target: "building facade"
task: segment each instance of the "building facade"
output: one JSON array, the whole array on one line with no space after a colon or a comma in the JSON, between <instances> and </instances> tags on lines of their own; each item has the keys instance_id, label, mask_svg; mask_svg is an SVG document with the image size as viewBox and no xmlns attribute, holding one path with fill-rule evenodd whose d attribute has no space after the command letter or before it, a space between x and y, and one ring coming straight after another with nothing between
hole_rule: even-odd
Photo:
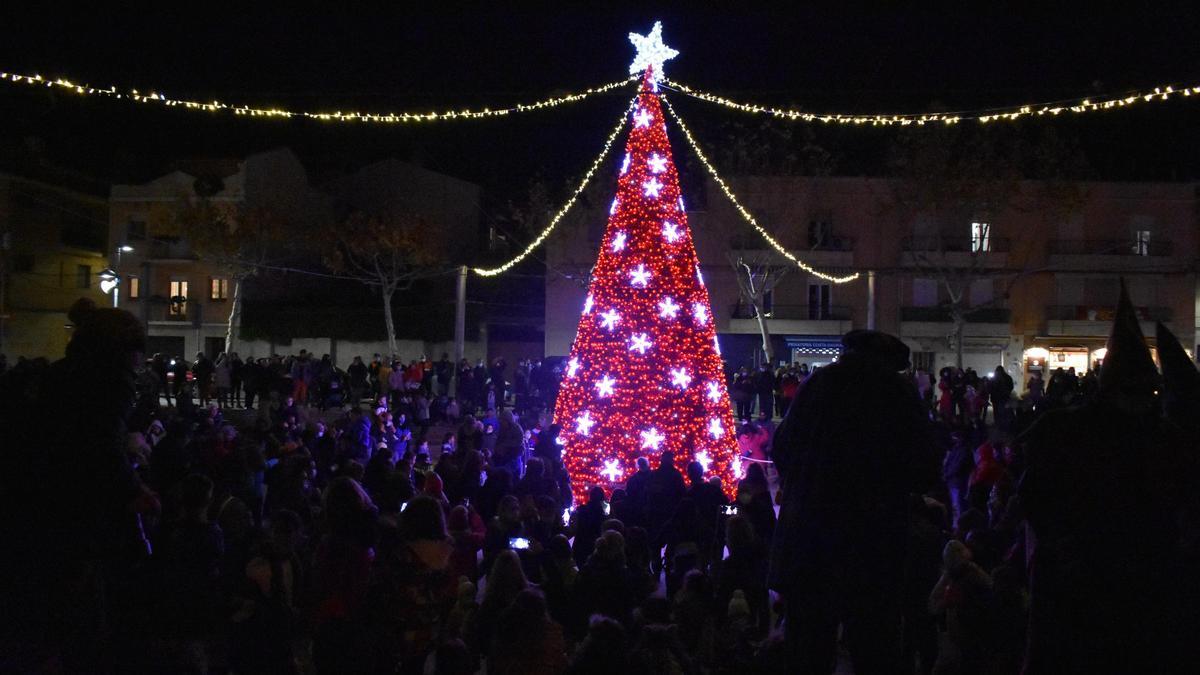
<instances>
[{"instance_id":1,"label":"building facade","mask_svg":"<svg viewBox=\"0 0 1200 675\"><path fill-rule=\"evenodd\" d=\"M66 312L76 300L86 296L102 307L110 301L100 289L100 274L111 264L106 229L107 203L103 197L12 175L0 174L0 352L13 359L20 357L57 359L63 357L72 330Z\"/></svg>"},{"instance_id":2,"label":"building facade","mask_svg":"<svg viewBox=\"0 0 1200 675\"><path fill-rule=\"evenodd\" d=\"M838 285L806 274L773 253L713 184L707 185L708 204L688 213L728 367L751 366L764 360L759 320L739 290L737 274L785 273L762 303L776 363L828 363L839 353L838 336L851 329L871 327L898 335L912 348L914 364L934 370L959 362L982 373L1000 364L1024 381L1032 371L1062 366L1085 372L1101 359L1122 277L1143 320L1143 330L1153 344L1154 321L1164 321L1187 346L1197 340L1197 185L1190 183L1126 183L1084 182L1065 185L1022 180L1008 188L1006 199L979 210L936 211L906 198L907 185L892 179L844 177L740 177L727 181L749 211L792 253L819 270L835 274L860 273L859 279ZM583 303L585 283L607 217L602 210L577 214L549 243L548 262L559 273L546 275L546 354L568 354Z\"/></svg>"},{"instance_id":3,"label":"building facade","mask_svg":"<svg viewBox=\"0 0 1200 675\"><path fill-rule=\"evenodd\" d=\"M343 368L354 356L388 352L388 341L351 342L323 334L289 336L286 345L277 345L266 339L244 340L231 322L237 291L237 270L202 252L186 238L180 215L202 200L235 220L239 212L264 208L298 231L314 227L331 227L353 210L380 215L392 212L419 213L442 225L444 237L459 255L470 256L479 237L479 186L395 160L383 160L314 188L300 159L287 148L247 156L244 160L191 162L181 169L139 185L112 186L108 222L109 241L122 252L116 266L122 280L119 305L143 319L148 331L148 352L193 359L200 351L211 357L226 350L226 340L232 329L234 350L245 358L306 349L321 354L330 353ZM319 265L320 252L300 240L281 244L280 260L308 259L308 266ZM401 340L402 357L453 352L453 345ZM466 350L469 357L483 358L487 348L472 343ZM305 299L291 289L286 301L303 306Z\"/></svg>"}]
</instances>

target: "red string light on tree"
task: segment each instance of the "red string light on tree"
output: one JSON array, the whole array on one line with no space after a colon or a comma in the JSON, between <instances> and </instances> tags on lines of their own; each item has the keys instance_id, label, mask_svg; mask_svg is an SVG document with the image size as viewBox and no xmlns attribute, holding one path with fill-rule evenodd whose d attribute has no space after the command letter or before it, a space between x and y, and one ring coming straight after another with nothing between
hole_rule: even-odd
<instances>
[{"instance_id":1,"label":"red string light on tree","mask_svg":"<svg viewBox=\"0 0 1200 675\"><path fill-rule=\"evenodd\" d=\"M589 486L618 487L622 478L635 474L637 457L646 455L655 467L663 450L671 450L681 472L692 461L700 462L708 476L718 476L727 495L735 491L738 464L732 413L718 349L709 296L699 272L698 260L681 198L679 183L656 85L662 60L673 55L653 32L639 43L639 62L644 61L645 71L619 176L617 192L588 293L588 300L569 358L571 376L562 383L554 420L563 427L564 457L577 503L584 501Z\"/></svg>"}]
</instances>

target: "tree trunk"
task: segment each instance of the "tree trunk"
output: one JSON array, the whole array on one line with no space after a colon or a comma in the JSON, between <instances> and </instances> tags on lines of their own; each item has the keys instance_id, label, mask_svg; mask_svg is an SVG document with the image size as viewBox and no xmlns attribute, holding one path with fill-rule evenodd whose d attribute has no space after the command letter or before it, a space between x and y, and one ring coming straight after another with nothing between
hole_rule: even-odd
<instances>
[{"instance_id":1,"label":"tree trunk","mask_svg":"<svg viewBox=\"0 0 1200 675\"><path fill-rule=\"evenodd\" d=\"M392 309L392 298L396 289L384 286L382 292L382 296L385 322L389 345L390 357L395 356L398 352Z\"/></svg>"},{"instance_id":2,"label":"tree trunk","mask_svg":"<svg viewBox=\"0 0 1200 675\"><path fill-rule=\"evenodd\" d=\"M237 334L240 330L240 324L242 304L242 296L241 292L242 280L242 275L236 275L233 280L234 286L233 297L231 303L230 312L227 322L227 330L225 338L225 353L228 354L234 352L234 346Z\"/></svg>"},{"instance_id":3,"label":"tree trunk","mask_svg":"<svg viewBox=\"0 0 1200 675\"><path fill-rule=\"evenodd\" d=\"M752 304L759 327L762 340L762 347L766 362L770 368L774 369L774 353L766 318L763 314L759 303L755 300Z\"/></svg>"},{"instance_id":4,"label":"tree trunk","mask_svg":"<svg viewBox=\"0 0 1200 675\"><path fill-rule=\"evenodd\" d=\"M953 313L956 356L956 365L959 370L963 369L963 336L965 331L966 319L960 312Z\"/></svg>"}]
</instances>

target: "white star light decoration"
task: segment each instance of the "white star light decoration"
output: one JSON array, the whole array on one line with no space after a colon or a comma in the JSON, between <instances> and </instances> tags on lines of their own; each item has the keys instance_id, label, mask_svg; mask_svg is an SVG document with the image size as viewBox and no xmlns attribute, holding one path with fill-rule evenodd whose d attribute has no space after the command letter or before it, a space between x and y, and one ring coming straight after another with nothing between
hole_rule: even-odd
<instances>
[{"instance_id":1,"label":"white star light decoration","mask_svg":"<svg viewBox=\"0 0 1200 675\"><path fill-rule=\"evenodd\" d=\"M710 421L708 428L709 433L713 436L714 439L719 439L724 436L725 431L719 418L713 417Z\"/></svg>"},{"instance_id":2,"label":"white star light decoration","mask_svg":"<svg viewBox=\"0 0 1200 675\"><path fill-rule=\"evenodd\" d=\"M685 368L681 367L676 369L671 369L672 385L680 388L681 389L686 389L690 384L692 377L687 372Z\"/></svg>"},{"instance_id":3,"label":"white star light decoration","mask_svg":"<svg viewBox=\"0 0 1200 675\"><path fill-rule=\"evenodd\" d=\"M657 174L662 173L666 170L667 158L659 155L656 153L652 153L650 157L646 162L652 173Z\"/></svg>"},{"instance_id":4,"label":"white star light decoration","mask_svg":"<svg viewBox=\"0 0 1200 675\"><path fill-rule=\"evenodd\" d=\"M606 476L609 482L614 483L622 476L624 472L619 466L619 461L615 459L605 460L604 464L605 468L600 473L605 476Z\"/></svg>"},{"instance_id":5,"label":"white star light decoration","mask_svg":"<svg viewBox=\"0 0 1200 675\"><path fill-rule=\"evenodd\" d=\"M646 287L651 276L651 272L645 269L645 265L640 263L637 268L629 272L629 276L631 277L631 285L641 288L645 288Z\"/></svg>"},{"instance_id":6,"label":"white star light decoration","mask_svg":"<svg viewBox=\"0 0 1200 675\"><path fill-rule=\"evenodd\" d=\"M678 230L678 225L669 221L665 221L663 225L662 234L668 243L676 243L682 237Z\"/></svg>"},{"instance_id":7,"label":"white star light decoration","mask_svg":"<svg viewBox=\"0 0 1200 675\"><path fill-rule=\"evenodd\" d=\"M713 460L709 456L707 451L705 450L698 453L694 456L695 461L701 465L704 473L708 473Z\"/></svg>"},{"instance_id":8,"label":"white star light decoration","mask_svg":"<svg viewBox=\"0 0 1200 675\"><path fill-rule=\"evenodd\" d=\"M679 54L677 50L667 47L662 40L662 26L660 21L656 21L650 32L645 36L634 33L629 34L629 39L637 51L635 58L629 69L630 74L641 74L648 68L652 68L652 76L655 81L661 80L663 76L663 66L664 62L673 58Z\"/></svg>"},{"instance_id":9,"label":"white star light decoration","mask_svg":"<svg viewBox=\"0 0 1200 675\"><path fill-rule=\"evenodd\" d=\"M567 377L570 378L574 378L580 366L579 359L577 358L573 358L568 362Z\"/></svg>"},{"instance_id":10,"label":"white star light decoration","mask_svg":"<svg viewBox=\"0 0 1200 675\"><path fill-rule=\"evenodd\" d=\"M640 107L634 116L635 124L635 128L648 128L654 116L650 112Z\"/></svg>"},{"instance_id":11,"label":"white star light decoration","mask_svg":"<svg viewBox=\"0 0 1200 675\"><path fill-rule=\"evenodd\" d=\"M627 238L627 234L623 231L618 231L615 235L612 244L612 248L613 252L621 252L625 247Z\"/></svg>"},{"instance_id":12,"label":"white star light decoration","mask_svg":"<svg viewBox=\"0 0 1200 675\"><path fill-rule=\"evenodd\" d=\"M721 395L720 386L717 382L713 381L706 382L707 393L706 395L710 402L715 403L719 403Z\"/></svg>"},{"instance_id":13,"label":"white star light decoration","mask_svg":"<svg viewBox=\"0 0 1200 675\"><path fill-rule=\"evenodd\" d=\"M620 316L615 309L611 309L606 312L600 314L602 327L610 331L611 332L620 321Z\"/></svg>"},{"instance_id":14,"label":"white star light decoration","mask_svg":"<svg viewBox=\"0 0 1200 675\"><path fill-rule=\"evenodd\" d=\"M643 356L652 345L652 343L644 332L631 337L630 351L637 351Z\"/></svg>"},{"instance_id":15,"label":"white star light decoration","mask_svg":"<svg viewBox=\"0 0 1200 675\"><path fill-rule=\"evenodd\" d=\"M652 179L643 183L644 192L644 196L656 198L660 196L660 191L665 186L655 178Z\"/></svg>"},{"instance_id":16,"label":"white star light decoration","mask_svg":"<svg viewBox=\"0 0 1200 675\"><path fill-rule=\"evenodd\" d=\"M658 306L660 310L659 316L662 318L675 319L680 308L670 297L666 297L663 301L659 302Z\"/></svg>"},{"instance_id":17,"label":"white star light decoration","mask_svg":"<svg viewBox=\"0 0 1200 675\"><path fill-rule=\"evenodd\" d=\"M693 306L693 311L692 313L695 320L698 325L703 326L707 324L708 320L708 315L707 310L703 304L697 301Z\"/></svg>"},{"instance_id":18,"label":"white star light decoration","mask_svg":"<svg viewBox=\"0 0 1200 675\"><path fill-rule=\"evenodd\" d=\"M659 450L660 444L667 438L659 432L656 428L652 427L650 429L641 432L642 442L642 449Z\"/></svg>"},{"instance_id":19,"label":"white star light decoration","mask_svg":"<svg viewBox=\"0 0 1200 675\"><path fill-rule=\"evenodd\" d=\"M576 423L577 421L576 431L583 436L588 436L593 425L595 425L595 420L591 420L590 412L585 412L584 414L577 418Z\"/></svg>"},{"instance_id":20,"label":"white star light decoration","mask_svg":"<svg viewBox=\"0 0 1200 675\"><path fill-rule=\"evenodd\" d=\"M606 374L595 384L599 396L603 398L613 396L615 380Z\"/></svg>"}]
</instances>

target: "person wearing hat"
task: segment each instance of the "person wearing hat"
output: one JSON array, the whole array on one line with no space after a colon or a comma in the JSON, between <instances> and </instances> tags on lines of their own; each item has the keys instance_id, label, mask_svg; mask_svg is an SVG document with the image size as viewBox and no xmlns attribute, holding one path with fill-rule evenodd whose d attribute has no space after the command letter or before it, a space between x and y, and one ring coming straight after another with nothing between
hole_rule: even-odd
<instances>
[{"instance_id":1,"label":"person wearing hat","mask_svg":"<svg viewBox=\"0 0 1200 675\"><path fill-rule=\"evenodd\" d=\"M1018 493L1034 538L1028 653L1024 672L1030 675L1046 673L1173 672L1185 662L1175 656L1181 644L1196 642L1177 616L1181 596L1178 584L1195 574L1179 565L1177 515L1193 481L1194 449L1175 444L1162 418L1158 398L1162 383L1141 331L1136 313L1122 280L1120 297L1100 374L1096 398L1077 408L1059 408L1040 418L1025 436L1027 466ZM1195 605L1185 610L1195 617Z\"/></svg>"},{"instance_id":2,"label":"person wearing hat","mask_svg":"<svg viewBox=\"0 0 1200 675\"><path fill-rule=\"evenodd\" d=\"M8 555L0 557L0 597L8 610L0 621L0 644L6 645L8 663L21 663L22 652L56 656L65 672L106 670L102 655L112 622L110 601L103 599L117 571L139 562L148 554L140 516L157 508L157 500L139 478L127 455L129 424L136 403L135 369L142 364L147 339L141 322L128 311L100 307L82 297L67 312L74 327L64 357L40 372L36 388L12 387L6 376L0 389L0 425L5 434L0 475L0 525Z\"/></svg>"},{"instance_id":3,"label":"person wearing hat","mask_svg":"<svg viewBox=\"0 0 1200 675\"><path fill-rule=\"evenodd\" d=\"M855 330L842 337L844 352L838 361L813 373L799 392L772 440L773 458L781 478L782 499L777 530L772 543L769 585L784 597L787 607L785 640L795 673L832 673L835 665L839 623L844 627L856 672L893 672L900 657L901 576L904 567L909 494L923 492L937 482L939 465L930 424L912 381L901 373L909 367L909 350L899 339L879 331Z\"/></svg>"}]
</instances>

